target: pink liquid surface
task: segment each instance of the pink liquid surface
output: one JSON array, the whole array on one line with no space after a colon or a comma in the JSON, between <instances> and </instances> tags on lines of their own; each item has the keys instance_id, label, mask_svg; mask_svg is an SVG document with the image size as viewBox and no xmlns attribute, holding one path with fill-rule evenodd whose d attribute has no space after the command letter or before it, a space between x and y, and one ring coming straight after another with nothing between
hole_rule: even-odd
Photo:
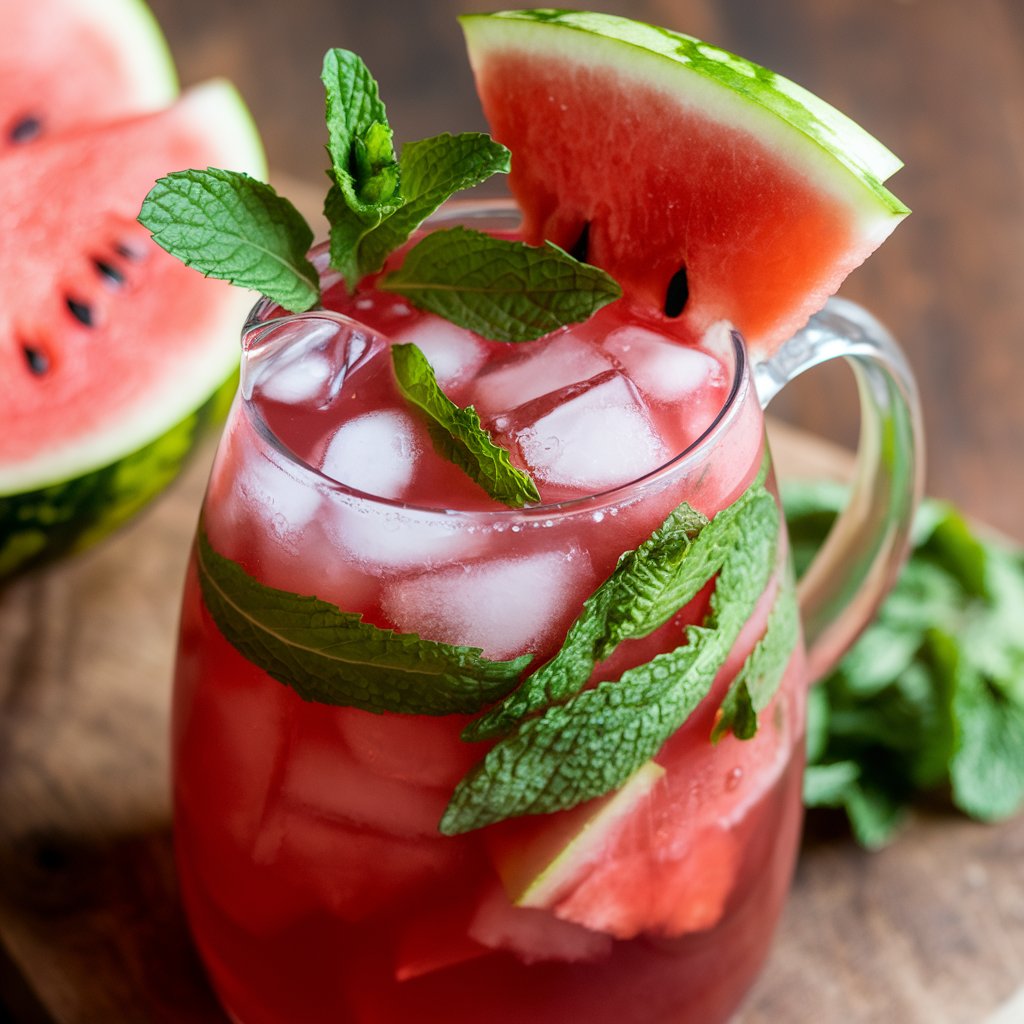
<instances>
[{"instance_id":1,"label":"pink liquid surface","mask_svg":"<svg viewBox=\"0 0 1024 1024\"><path fill-rule=\"evenodd\" d=\"M655 757L663 772L549 909L514 907L499 870L551 834L572 835L583 809L518 819L453 838L436 829L454 786L488 749L459 739L467 718L388 715L310 704L245 660L219 633L203 604L193 564L185 590L174 716L176 846L184 896L196 941L224 1004L241 1024L578 1021L649 1024L721 1021L733 1011L764 959L792 872L799 829L804 678L798 651L753 741L709 740L716 710L736 670L762 634L777 584L774 578L708 697ZM252 353L250 409L236 404L217 458L203 515L212 545L270 586L317 595L378 625L481 648L494 659L533 652L536 666L556 652L572 620L624 551L637 547L684 499L711 517L748 487L764 457L760 409L744 382L732 397L728 332L704 343L671 337L671 325L622 323L613 307L580 329L523 347L484 342L382 296L334 294L333 304L383 334L354 340L327 322L314 340ZM477 405L484 423L535 476L545 501L570 504L511 516L432 449L428 436L395 389L385 338L421 343L453 401ZM682 642L682 628L706 612L707 591L648 638L625 643L593 677L608 680ZM682 472L656 474L640 488L619 488L682 452L708 429L728 399L728 421ZM294 455L325 474L319 476L267 442L268 429Z\"/></svg>"}]
</instances>

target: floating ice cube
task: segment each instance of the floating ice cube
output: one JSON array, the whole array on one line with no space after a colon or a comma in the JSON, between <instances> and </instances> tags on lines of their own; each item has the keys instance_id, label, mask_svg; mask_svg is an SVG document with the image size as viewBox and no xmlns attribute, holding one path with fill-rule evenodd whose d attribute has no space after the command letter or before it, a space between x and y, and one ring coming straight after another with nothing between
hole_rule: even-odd
<instances>
[{"instance_id":1,"label":"floating ice cube","mask_svg":"<svg viewBox=\"0 0 1024 1024\"><path fill-rule=\"evenodd\" d=\"M723 371L718 361L706 353L683 344L649 329L635 326L624 326L610 333L605 340L605 347L623 365L633 382L655 401L676 401L721 381Z\"/></svg>"},{"instance_id":2,"label":"floating ice cube","mask_svg":"<svg viewBox=\"0 0 1024 1024\"><path fill-rule=\"evenodd\" d=\"M402 631L415 632L428 639L461 645L481 647L488 658L506 659L527 651L537 651L550 636L564 630L581 605L580 591L588 592L594 574L587 554L575 549L567 551L550 551L527 556L466 563L392 581L383 588L382 607L385 615Z\"/></svg>"},{"instance_id":3,"label":"floating ice cube","mask_svg":"<svg viewBox=\"0 0 1024 1024\"><path fill-rule=\"evenodd\" d=\"M326 446L321 466L323 474L354 489L383 498L400 498L412 478L421 449L415 434L415 423L409 415L396 410L379 410L356 417L339 428Z\"/></svg>"},{"instance_id":4,"label":"floating ice cube","mask_svg":"<svg viewBox=\"0 0 1024 1024\"><path fill-rule=\"evenodd\" d=\"M278 402L292 404L308 402L321 395L327 390L327 383L331 374L331 368L328 360L321 355L306 355L288 362L278 365L260 381L259 390L262 397Z\"/></svg>"},{"instance_id":5,"label":"floating ice cube","mask_svg":"<svg viewBox=\"0 0 1024 1024\"><path fill-rule=\"evenodd\" d=\"M267 524L278 539L288 539L303 531L316 516L320 508L321 495L311 479L303 479L301 469L290 465L283 456L257 450L251 453L240 469L238 485L246 510L254 523Z\"/></svg>"},{"instance_id":6,"label":"floating ice cube","mask_svg":"<svg viewBox=\"0 0 1024 1024\"><path fill-rule=\"evenodd\" d=\"M426 315L394 335L396 341L404 343L414 343L422 350L434 370L439 383L444 386L466 379L481 365L486 357L486 348L479 339L467 331L437 316Z\"/></svg>"},{"instance_id":7,"label":"floating ice cube","mask_svg":"<svg viewBox=\"0 0 1024 1024\"><path fill-rule=\"evenodd\" d=\"M570 334L559 334L546 341L531 343L526 352L480 376L473 403L483 412L488 414L512 409L541 396L589 379L612 368L612 361L595 346Z\"/></svg>"},{"instance_id":8,"label":"floating ice cube","mask_svg":"<svg viewBox=\"0 0 1024 1024\"><path fill-rule=\"evenodd\" d=\"M384 572L447 562L472 556L483 541L480 534L471 532L455 517L411 509L396 509L353 498L335 503L327 529L334 543L341 546L360 565Z\"/></svg>"},{"instance_id":9,"label":"floating ice cube","mask_svg":"<svg viewBox=\"0 0 1024 1024\"><path fill-rule=\"evenodd\" d=\"M541 481L594 491L628 482L653 470L664 462L667 448L654 429L640 398L632 384L620 373L609 373L597 379L592 386L567 394L564 401L531 423L515 423L521 455L531 470Z\"/></svg>"}]
</instances>

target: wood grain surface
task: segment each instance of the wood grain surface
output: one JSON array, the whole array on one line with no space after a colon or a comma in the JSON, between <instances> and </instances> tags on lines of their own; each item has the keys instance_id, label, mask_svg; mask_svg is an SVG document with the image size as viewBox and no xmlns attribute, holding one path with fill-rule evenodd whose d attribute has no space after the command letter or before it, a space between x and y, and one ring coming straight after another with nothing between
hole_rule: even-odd
<instances>
[{"instance_id":1,"label":"wood grain surface","mask_svg":"<svg viewBox=\"0 0 1024 1024\"><path fill-rule=\"evenodd\" d=\"M224 1022L203 981L178 907L169 844L166 717L178 590L210 451L207 447L171 492L116 539L78 559L19 581L0 593L0 1020L65 1024ZM1024 308L1024 6L1013 0L634 0L601 7L700 35L784 72L851 114L901 155L908 165L891 184L916 212L843 290L878 314L902 340L919 378L931 452L928 489L957 501L975 518L1024 540L1024 402L1020 402ZM1024 820L984 828L936 811L919 814L897 843L877 855L858 851L843 832L818 825L808 837L772 960L738 1021L746 1024L981 1024L1024 987ZM325 46L343 45L361 52L379 77L399 139L482 127L450 0L357 4L349 0L153 0L186 85L217 74L234 78L253 109L275 168L308 196L325 167L318 67ZM773 410L830 439L853 442L857 413L851 386L842 371L817 373L788 392ZM844 462L832 452L780 432L777 453L792 468L830 475ZM1019 1004L999 1024L1024 1020Z\"/></svg>"}]
</instances>

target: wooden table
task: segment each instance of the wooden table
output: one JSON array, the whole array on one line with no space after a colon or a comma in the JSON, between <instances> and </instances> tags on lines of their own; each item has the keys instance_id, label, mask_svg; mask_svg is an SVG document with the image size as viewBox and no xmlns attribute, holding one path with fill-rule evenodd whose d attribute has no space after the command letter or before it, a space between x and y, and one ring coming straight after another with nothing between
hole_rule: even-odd
<instances>
[{"instance_id":1,"label":"wooden table","mask_svg":"<svg viewBox=\"0 0 1024 1024\"><path fill-rule=\"evenodd\" d=\"M178 585L209 455L208 447L169 494L114 541L66 565L24 579L0 594L0 1019L67 1024L223 1021L205 986L178 911L168 840L166 712ZM917 211L843 291L869 305L901 337L920 380L931 451L929 490L958 501L973 517L1024 540L1024 404L1019 401L1024 292L1024 7L1015 0L609 0L602 7L689 31L775 67L837 104L898 151L908 164L892 186ZM919 815L897 844L879 854L863 854L844 835L808 840L773 958L740 1019L743 1024L979 1024L1024 986L1024 819L989 828L937 814ZM151 0L169 36L185 83L224 73L238 82L264 132L272 164L287 176L317 183L324 163L317 68L326 44L360 51L379 77L399 139L482 127L449 0L357 4L349 0ZM834 440L850 442L855 434L856 408L843 374L822 373L794 389L775 410ZM782 441L781 451L806 466L808 447ZM999 1024L1024 1020L1019 1003Z\"/></svg>"}]
</instances>

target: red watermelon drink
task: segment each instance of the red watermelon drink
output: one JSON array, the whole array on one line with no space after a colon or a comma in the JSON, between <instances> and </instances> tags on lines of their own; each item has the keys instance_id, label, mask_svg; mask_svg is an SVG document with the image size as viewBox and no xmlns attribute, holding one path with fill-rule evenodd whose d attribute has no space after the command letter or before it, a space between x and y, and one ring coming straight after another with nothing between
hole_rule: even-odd
<instances>
[{"instance_id":1,"label":"red watermelon drink","mask_svg":"<svg viewBox=\"0 0 1024 1024\"><path fill-rule=\"evenodd\" d=\"M195 934L226 1005L240 1021L461 1021L490 1020L708 1020L724 1017L761 961L790 876L798 832L804 672L794 635L774 669L778 685L753 739L709 738L738 671L763 636L771 609L792 606L792 591L773 493L757 482L766 465L761 416L740 342L726 326L685 347L660 325L622 319L612 307L586 323L521 347L486 341L386 294L327 286L325 305L343 317L310 314L250 330L242 393L225 433L203 514L204 538L186 592L175 716L176 833L181 876ZM315 596L383 629L480 650L495 663L550 663L591 594L683 504L708 521L757 489L769 507L764 564L750 601L753 611L712 676L709 695L616 792L545 814L526 814L446 836L438 828L455 789L502 740L460 738L472 716L381 713L309 702L248 661L223 635L198 583L234 602L234 586L208 559L228 558L264 588ZM477 407L489 428L537 478L542 502L519 511L503 508L432 448L430 435L398 390L388 348L411 340L429 354L453 401ZM688 629L708 620L711 588L700 582L695 594L646 635L624 641L587 673L587 682L657 691L649 665L685 645ZM662 1009L629 1015L653 990Z\"/></svg>"},{"instance_id":2,"label":"red watermelon drink","mask_svg":"<svg viewBox=\"0 0 1024 1024\"><path fill-rule=\"evenodd\" d=\"M356 57L332 50L324 64L332 158L331 241L304 263L309 236L269 188L215 169L165 178L141 216L157 240L202 269L266 289L243 332L242 386L216 457L186 583L174 708L175 839L182 889L195 939L223 1005L241 1024L568 1021L658 1024L725 1021L761 967L790 880L799 832L805 691L810 677L843 647L884 591L904 546L918 484L913 387L883 331L861 311L835 306L780 348L777 332L798 325L812 291L878 244L889 203L873 184L853 202L850 165L839 162L819 204L843 230L813 282L779 279L755 358L717 305L745 307L723 279L709 301L699 259L694 276L666 257L656 218L647 227L659 279L635 288L636 265L620 260L621 288L598 267L622 226L635 233L636 206L577 190L540 194L526 150L513 181L519 205L450 206L419 232L416 226L449 194L507 165L505 150L484 136L435 137L394 154L374 83ZM795 374L837 354L855 362L867 424L858 491L833 544L819 559L797 604L761 408ZM615 47L645 28L610 18L540 12L507 17L531 26L526 39L476 48L478 74L514 65L550 33L590 32L592 57L618 73ZM759 243L806 220L799 204L784 204L752 228ZM571 76L554 106L570 111L585 77ZM235 204L244 212L229 226L203 219ZM751 243L743 221L726 226L740 249ZM194 225L214 237L261 241L211 247ZM800 151L787 143L770 155L783 164ZM670 205L687 224L683 186ZM663 118L694 116L666 101ZM501 111L509 138L522 121ZM563 248L543 244L547 223Z\"/></svg>"}]
</instances>

